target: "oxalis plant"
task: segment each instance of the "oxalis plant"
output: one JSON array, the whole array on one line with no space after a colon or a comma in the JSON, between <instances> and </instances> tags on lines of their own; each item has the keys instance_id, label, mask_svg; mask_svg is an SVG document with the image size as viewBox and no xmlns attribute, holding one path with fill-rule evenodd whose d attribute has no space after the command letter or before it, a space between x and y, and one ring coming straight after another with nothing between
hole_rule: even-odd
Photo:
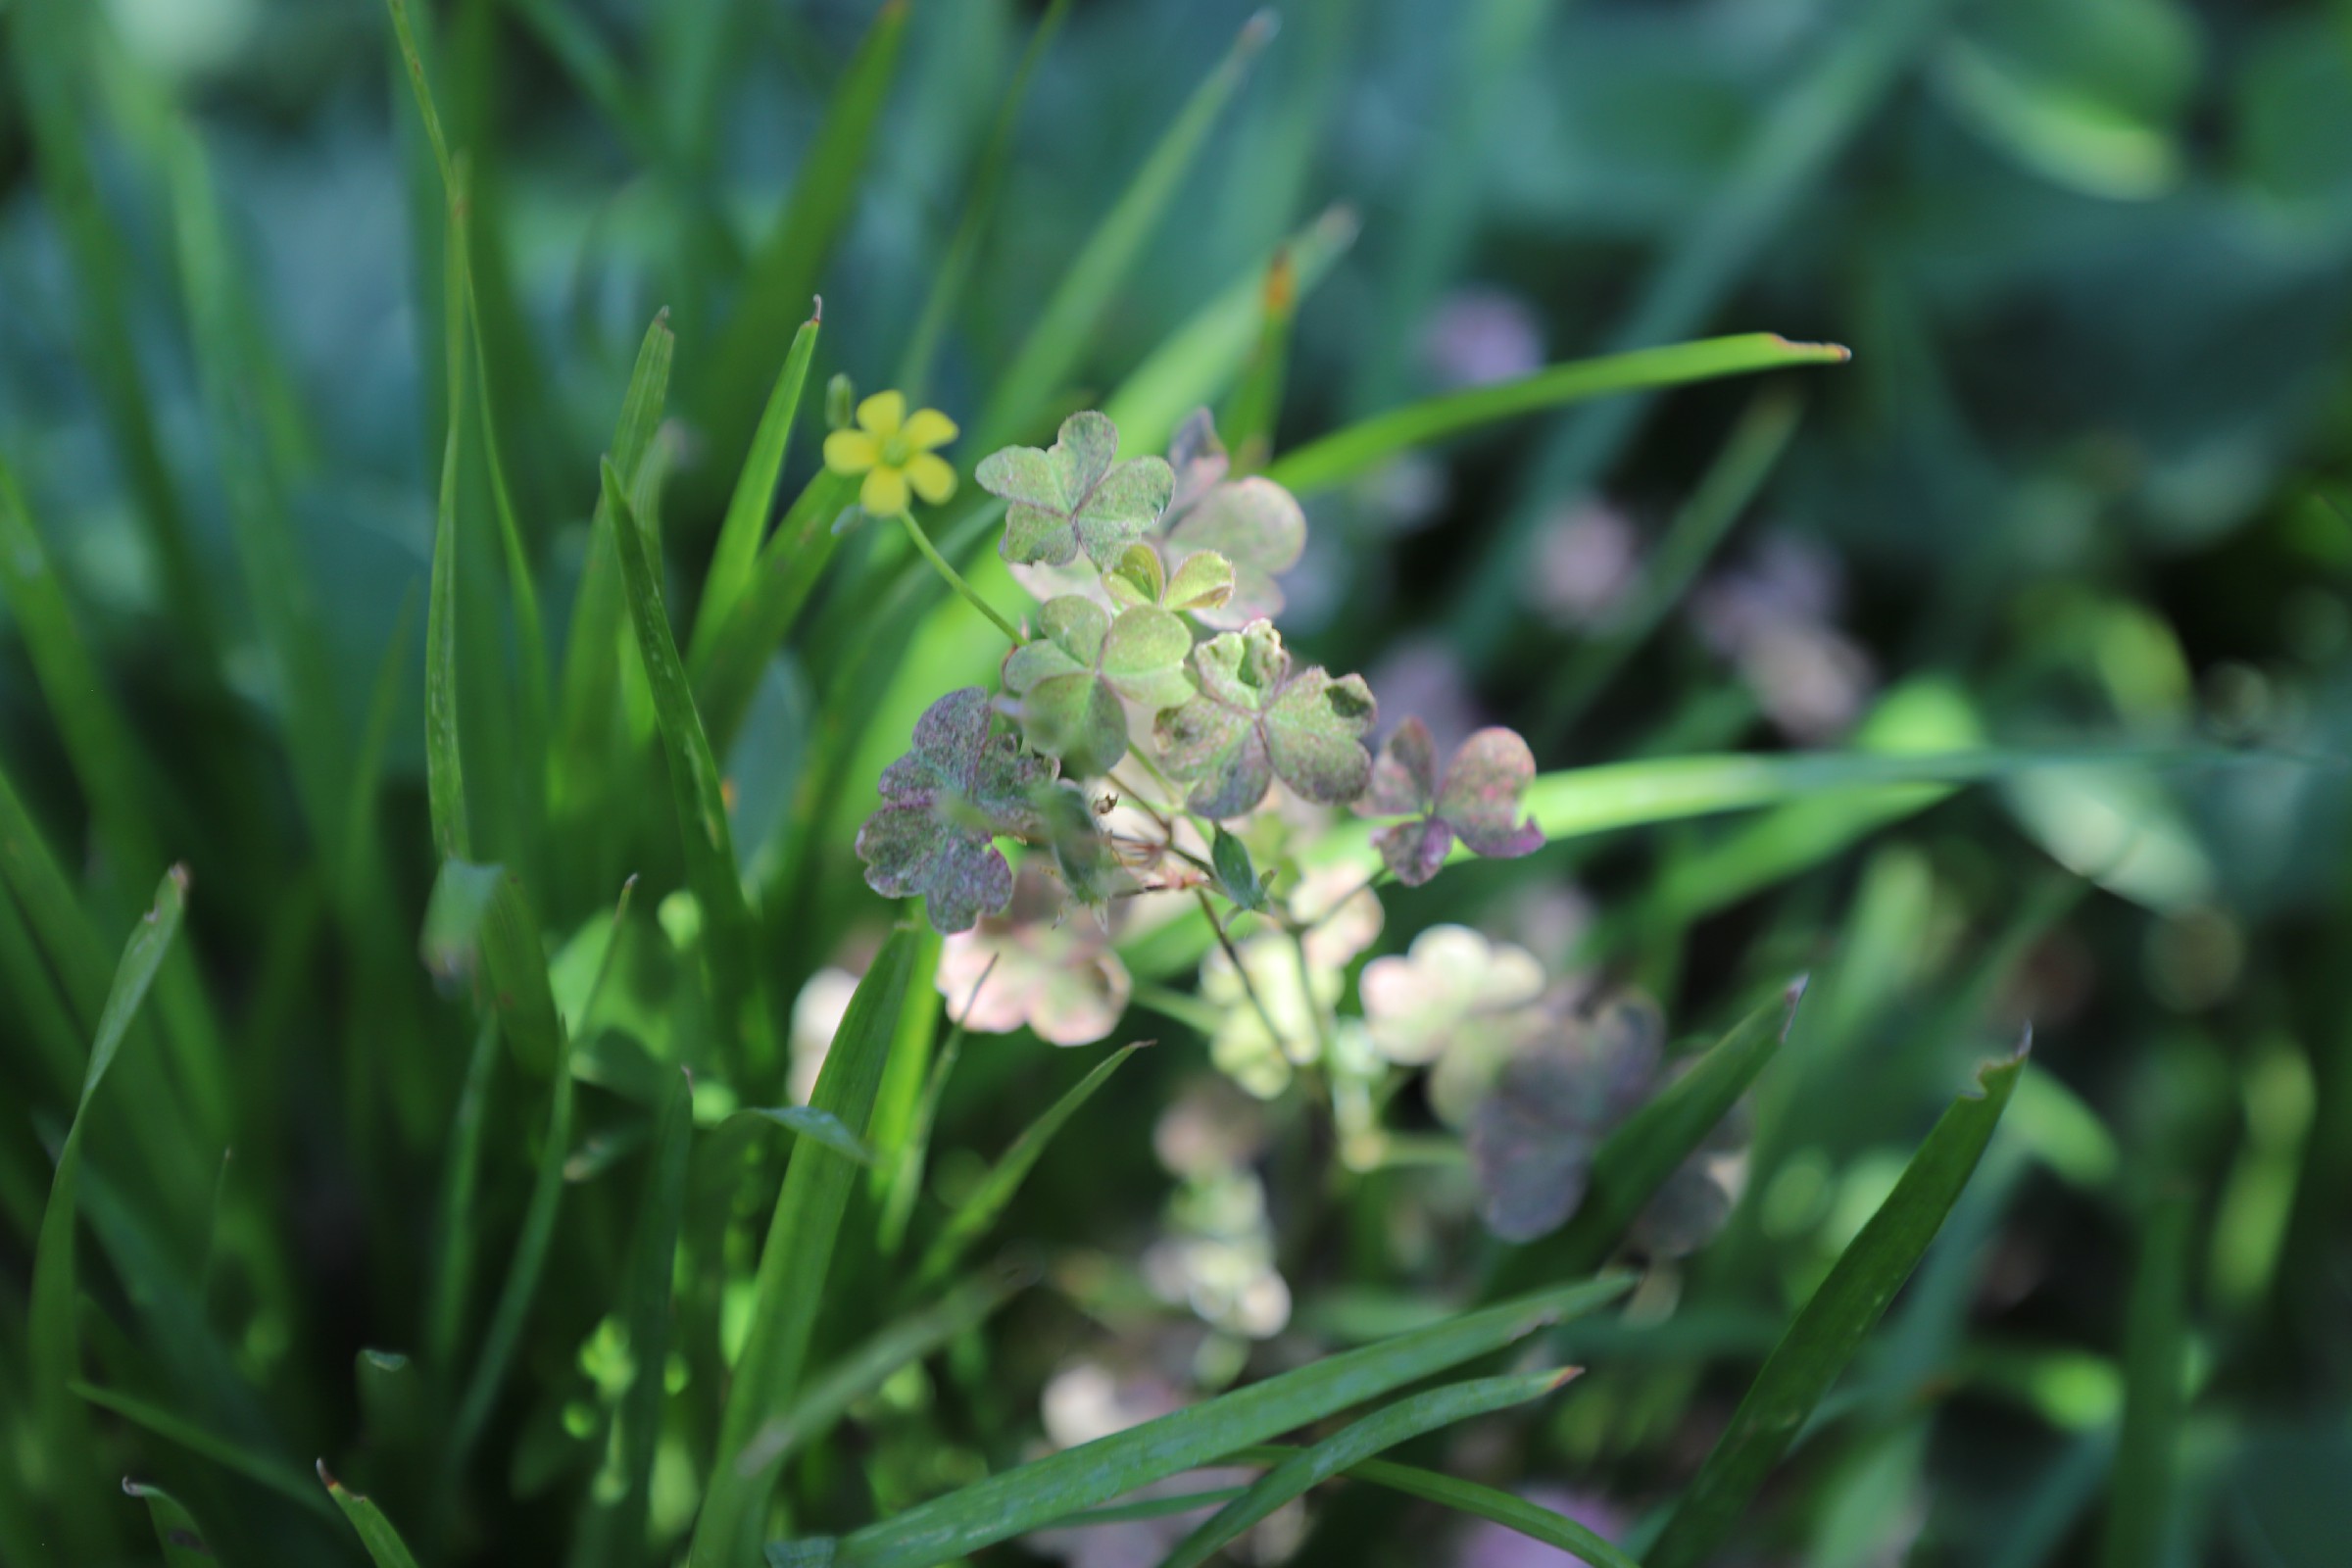
<instances>
[{"instance_id":1,"label":"oxalis plant","mask_svg":"<svg viewBox=\"0 0 2352 1568\"><path fill-rule=\"evenodd\" d=\"M1246 31L972 416L993 450L963 470L956 421L895 393L827 392L823 466L774 514L823 325L797 282L804 229L760 253L743 330L700 335L689 382L717 456L683 473L669 410L672 323L647 329L601 464L565 480L587 526L558 663L504 425L468 157L444 131L409 8L388 6L441 228L441 456L423 625L425 820L389 832L378 803L404 636L350 746L281 511L289 450L239 400L259 375L195 146L126 60L106 80L167 172L222 466L240 473L238 540L302 831L287 843L234 766L225 802L142 761L151 743L109 694L29 509L0 470L0 581L96 826L86 880L0 770L0 955L20 1018L8 1048L54 1163L0 1166L29 1266L5 1317L0 1556L88 1564L123 1560L141 1509L167 1562L454 1562L528 1539L583 1565L941 1565L1036 1534L1176 1517L1163 1561L1204 1563L1318 1487L1396 1494L1512 1530L1604 1567L1690 1568L1734 1548L1745 1509L1911 1272L1982 1155L2025 1063L2002 1059L1946 1111L1792 1320L1689 1484L1630 1540L1386 1450L1558 1393L1574 1375L1554 1328L1622 1303L1724 1218L1740 1102L1778 1053L1800 993L1772 994L1711 1046L1670 1063L1661 1012L1636 992L1579 990L1514 946L1446 923L1375 957L1385 896L1465 858L1518 859L1565 836L1793 798L1834 783L1955 783L1968 766L1882 758L1685 759L1543 775L1517 734L1482 729L1450 752L1285 642L1281 575L1300 559L1310 500L1436 442L1561 404L1845 357L1756 333L1622 353L1396 408L1280 452L1273 431L1290 316L1345 225L1315 224L1173 342L1148 453L1092 410L1055 422L1083 338L1267 27ZM927 1183L933 1127L967 1031L1023 1029L1065 1047L1104 1040L1135 1005L1185 1028L1248 1102L1298 1117L1331 1159L1286 1173L1307 1192L1416 1163L1467 1162L1492 1243L1406 1321L1251 1354L1288 1311L1250 1155L1175 1151L1167 1246L1226 1353L1201 1401L1045 1453L989 1363L988 1321L1046 1273L1033 1255L983 1253L1054 1140L1136 1049L1112 1051L965 1180ZM878 798L854 843L869 889L922 909L853 908L887 932L863 958L804 1104L785 1094L808 945L830 932L833 800ZM855 758L943 582L1004 639L993 681L936 695L878 777ZM873 122L906 8L885 6L820 145L855 148ZM210 895L229 918L280 903L263 958L221 985L184 930ZM667 568L687 541L663 530L714 471L726 490L689 612ZM236 705L191 601L189 669L205 723ZM363 1252L385 1300L347 1311L311 1275ZM791 748L807 768L764 816L745 800L751 765ZM187 836L191 858L286 880L217 896L164 852ZM836 155L795 221L838 217L856 160ZM823 676L819 715L780 742L794 669ZM991 530L1032 605L974 584ZM315 1010L340 1105L287 1042ZM889 1416L921 1402L932 1366L952 1393L892 1450ZM74 172L72 124L42 110L42 154ZM220 844L191 828L216 804L239 813ZM1443 1132L1425 1135L1397 1107L1418 1095ZM332 1156L297 1167L280 1147L309 1139Z\"/></svg>"}]
</instances>

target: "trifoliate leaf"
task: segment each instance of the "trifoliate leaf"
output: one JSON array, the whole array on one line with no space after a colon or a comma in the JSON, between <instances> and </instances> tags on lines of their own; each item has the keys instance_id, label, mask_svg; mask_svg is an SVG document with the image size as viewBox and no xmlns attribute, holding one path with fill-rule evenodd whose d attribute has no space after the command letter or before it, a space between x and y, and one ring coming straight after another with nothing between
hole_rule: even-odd
<instances>
[{"instance_id":1,"label":"trifoliate leaf","mask_svg":"<svg viewBox=\"0 0 2352 1568\"><path fill-rule=\"evenodd\" d=\"M1002 671L1006 691L1020 699L1020 718L1030 746L1060 760L1072 776L1098 777L1107 772L1128 751L1128 720L1121 697L1154 708L1183 701L1191 689L1180 668L1192 646L1190 633L1177 615L1153 606L1134 606L1114 618L1097 603L1074 594L1049 600L1038 616L1042 635L1010 653Z\"/></svg>"},{"instance_id":2,"label":"trifoliate leaf","mask_svg":"<svg viewBox=\"0 0 2352 1568\"><path fill-rule=\"evenodd\" d=\"M1317 666L1296 673L1278 631L1259 619L1239 633L1225 633L1195 649L1189 664L1198 692L1190 701L1159 712L1153 730L1165 766L1175 778L1196 782L1187 802L1194 810L1223 820L1244 814L1257 806L1277 776L1307 801L1329 805L1348 803L1363 793L1372 761L1360 740L1377 718L1374 698L1360 676L1334 678Z\"/></svg>"},{"instance_id":3,"label":"trifoliate leaf","mask_svg":"<svg viewBox=\"0 0 2352 1568\"><path fill-rule=\"evenodd\" d=\"M1374 836L1386 863L1401 882L1415 887L1433 878L1457 841L1486 858L1508 858L1530 854L1544 842L1532 818L1520 820L1520 803L1535 774L1534 759L1524 740L1509 728L1485 728L1467 739L1439 778L1434 746L1426 727L1417 717L1404 720L1384 746L1360 809L1375 815L1417 813L1415 819L1386 827Z\"/></svg>"},{"instance_id":4,"label":"trifoliate leaf","mask_svg":"<svg viewBox=\"0 0 2352 1568\"><path fill-rule=\"evenodd\" d=\"M1012 894L1013 874L992 840L997 834L1025 835L1040 831L1036 793L1055 776L1052 760L1026 753L1017 735L994 729L994 710L986 691L973 686L949 693L931 706L914 726L911 751L885 769L877 785L884 803L861 826L856 842L869 887L888 898L923 896L933 927L945 934L968 930L982 914L1003 909Z\"/></svg>"},{"instance_id":5,"label":"trifoliate leaf","mask_svg":"<svg viewBox=\"0 0 2352 1568\"><path fill-rule=\"evenodd\" d=\"M1402 1066L1423 1065L1436 1061L1465 1036L1491 1037L1511 1032L1496 1026L1502 1015L1532 1005L1543 996L1547 983L1541 963L1525 950L1460 925L1443 924L1428 927L1414 939L1407 954L1379 957L1366 964L1358 984L1373 1045L1381 1057Z\"/></svg>"},{"instance_id":6,"label":"trifoliate leaf","mask_svg":"<svg viewBox=\"0 0 2352 1568\"><path fill-rule=\"evenodd\" d=\"M1287 489L1262 476L1231 481L1226 451L1217 438L1209 413L1198 410L1182 424L1171 444L1169 459L1175 477L1174 493L1164 514L1167 555L1177 579L1200 553L1213 552L1225 560L1233 584L1222 601L1180 604L1172 588L1167 608L1193 611L1206 625L1225 630L1241 629L1253 619L1278 615L1286 601L1274 577L1297 564L1303 550L1307 530L1302 509Z\"/></svg>"},{"instance_id":7,"label":"trifoliate leaf","mask_svg":"<svg viewBox=\"0 0 2352 1568\"><path fill-rule=\"evenodd\" d=\"M1219 826L1212 842L1211 862L1221 891L1238 908L1262 913L1271 906L1265 884L1257 871L1247 847L1240 838Z\"/></svg>"},{"instance_id":8,"label":"trifoliate leaf","mask_svg":"<svg viewBox=\"0 0 2352 1568\"><path fill-rule=\"evenodd\" d=\"M1532 1044L1504 1064L1493 1090L1478 1109L1468 1138L1472 1168L1484 1195L1485 1217L1491 1230L1506 1241L1528 1241L1548 1233L1572 1215L1585 1194L1592 1154L1606 1133L1649 1096L1661 1061L1663 1025L1653 1006L1627 1001L1589 1020L1574 1020L1557 1036Z\"/></svg>"},{"instance_id":9,"label":"trifoliate leaf","mask_svg":"<svg viewBox=\"0 0 2352 1568\"><path fill-rule=\"evenodd\" d=\"M947 939L942 951L935 984L963 1027L981 1033L1010 1033L1025 1026L1050 1043L1060 1046L1086 1045L1106 1037L1120 1021L1133 984L1100 921L1062 918L1064 891L1032 865L1023 865L1005 913L982 920L974 931Z\"/></svg>"},{"instance_id":10,"label":"trifoliate leaf","mask_svg":"<svg viewBox=\"0 0 2352 1568\"><path fill-rule=\"evenodd\" d=\"M1154 456L1116 463L1117 433L1111 421L1100 413L1084 412L1068 417L1052 449L1006 448L981 461L974 475L980 487L1010 502L1001 553L1008 563L1061 564L1072 561L1082 550L1099 568L1109 570L1119 563L1126 550L1156 523L1171 495L1174 479L1166 462Z\"/></svg>"}]
</instances>

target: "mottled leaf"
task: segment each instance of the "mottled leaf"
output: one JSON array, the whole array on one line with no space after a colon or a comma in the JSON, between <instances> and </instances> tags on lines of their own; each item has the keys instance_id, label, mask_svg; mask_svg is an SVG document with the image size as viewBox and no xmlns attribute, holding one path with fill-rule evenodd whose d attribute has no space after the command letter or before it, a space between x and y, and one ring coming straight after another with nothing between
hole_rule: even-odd
<instances>
[{"instance_id":1,"label":"mottled leaf","mask_svg":"<svg viewBox=\"0 0 2352 1568\"><path fill-rule=\"evenodd\" d=\"M1095 777L1107 772L1128 751L1128 722L1121 697L1155 707L1183 701L1190 689L1180 669L1191 645L1191 636L1178 616L1152 606L1140 605L1124 610L1114 618L1093 600L1067 594L1048 601L1039 617L1040 636L1012 651L1002 671L1007 692L1019 698L1022 728L1032 748L1061 760L1069 775Z\"/></svg>"},{"instance_id":2,"label":"mottled leaf","mask_svg":"<svg viewBox=\"0 0 2352 1568\"><path fill-rule=\"evenodd\" d=\"M1214 818L1233 818L1256 808L1277 776L1304 799L1320 804L1344 804L1363 793L1372 761L1360 739L1373 725L1377 711L1369 689L1358 675L1335 679L1317 666L1296 672L1276 629L1261 619L1239 633L1225 633L1195 649L1190 662L1197 693L1188 703L1160 711L1153 729L1165 767L1177 778L1196 782L1188 800L1191 808Z\"/></svg>"},{"instance_id":3,"label":"mottled leaf","mask_svg":"<svg viewBox=\"0 0 2352 1568\"><path fill-rule=\"evenodd\" d=\"M1091 919L1064 919L1064 890L1031 864L1023 867L1007 909L944 942L936 976L937 989L958 1012L957 1023L974 1032L1003 1034L1029 1027L1042 1039L1058 1046L1079 1046L1102 1040L1116 1026L1129 1001L1132 982L1101 923Z\"/></svg>"},{"instance_id":4,"label":"mottled leaf","mask_svg":"<svg viewBox=\"0 0 2352 1568\"><path fill-rule=\"evenodd\" d=\"M1156 523L1173 491L1173 476L1164 461L1153 456L1116 463L1117 433L1109 418L1087 411L1068 417L1052 449L1005 448L983 459L974 475L981 488L1009 502L1002 553L1011 563L1063 564L1082 552L1105 571L1119 564L1126 550Z\"/></svg>"},{"instance_id":5,"label":"mottled leaf","mask_svg":"<svg viewBox=\"0 0 2352 1568\"><path fill-rule=\"evenodd\" d=\"M1305 547L1306 527L1303 512L1289 491L1260 475L1216 485L1169 528L1166 548L1180 577L1195 557L1211 552L1227 561L1234 582L1222 604L1201 606L1196 612L1204 623L1223 629L1237 629L1256 618L1278 615L1286 601L1274 578L1297 564Z\"/></svg>"},{"instance_id":6,"label":"mottled leaf","mask_svg":"<svg viewBox=\"0 0 2352 1568\"><path fill-rule=\"evenodd\" d=\"M1459 925L1440 924L1420 932L1406 954L1376 958L1366 965L1358 985L1374 1047L1385 1059L1402 1065L1424 1065L1438 1060L1465 1034L1492 1038L1507 1032L1497 1026L1503 1015L1534 1005L1543 996L1546 982L1542 966L1529 952L1509 944L1493 942L1478 931Z\"/></svg>"},{"instance_id":7,"label":"mottled leaf","mask_svg":"<svg viewBox=\"0 0 2352 1568\"><path fill-rule=\"evenodd\" d=\"M1504 1064L1494 1089L1478 1109L1468 1138L1472 1166L1482 1191L1488 1227L1506 1241L1526 1241L1547 1233L1566 1220L1584 1197L1593 1152L1609 1130L1646 1099L1657 1078L1662 1051L1663 1026L1652 1008L1623 1003L1589 1022L1577 1020L1556 1036L1530 1045Z\"/></svg>"},{"instance_id":8,"label":"mottled leaf","mask_svg":"<svg viewBox=\"0 0 2352 1568\"><path fill-rule=\"evenodd\" d=\"M1504 727L1481 729L1466 740L1439 778L1431 736L1418 718L1407 718L1384 746L1361 809L1376 815L1414 813L1412 819L1384 828L1373 836L1385 863L1406 886L1420 886L1436 875L1457 841L1481 856L1504 859L1524 856L1543 846L1544 836L1531 817L1521 818L1522 800L1535 775L1534 758L1522 737Z\"/></svg>"},{"instance_id":9,"label":"mottled leaf","mask_svg":"<svg viewBox=\"0 0 2352 1568\"><path fill-rule=\"evenodd\" d=\"M884 803L863 824L856 841L869 887L889 898L923 896L932 924L944 934L969 929L982 913L1003 909L1012 894L1011 868L991 842L997 834L1022 835L1039 830L1036 791L1054 778L1053 762L1025 752L1017 736L996 730L988 693L974 686L951 692L934 703L915 724L912 751L887 767L877 784Z\"/></svg>"}]
</instances>

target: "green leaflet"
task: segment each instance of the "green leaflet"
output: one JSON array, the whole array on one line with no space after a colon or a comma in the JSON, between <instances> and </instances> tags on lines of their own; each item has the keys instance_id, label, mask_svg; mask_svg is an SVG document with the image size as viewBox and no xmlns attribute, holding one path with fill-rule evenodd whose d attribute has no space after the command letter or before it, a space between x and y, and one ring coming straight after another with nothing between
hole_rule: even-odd
<instances>
[{"instance_id":1,"label":"green leaflet","mask_svg":"<svg viewBox=\"0 0 2352 1568\"><path fill-rule=\"evenodd\" d=\"M1087 1102L1147 1042L1138 1042L1119 1049L1101 1062L1026 1128L975 1188L970 1198L954 1213L925 1253L915 1275L918 1291L944 1278L1007 1206L1054 1138Z\"/></svg>"},{"instance_id":2,"label":"green leaflet","mask_svg":"<svg viewBox=\"0 0 2352 1568\"><path fill-rule=\"evenodd\" d=\"M604 506L610 515L637 647L646 671L664 747L690 886L702 907L712 1003L725 1034L721 1044L748 1082L760 1082L775 1068L775 1042L756 969L757 933L738 871L719 769L701 720L665 610L656 564L616 469L609 460L602 468Z\"/></svg>"},{"instance_id":3,"label":"green leaflet","mask_svg":"<svg viewBox=\"0 0 2352 1568\"><path fill-rule=\"evenodd\" d=\"M2163 1193L2149 1208L2141 1227L2140 1253L2131 1292L2125 1341L2125 1405L2109 1492L2102 1559L2105 1568L2156 1568L2169 1559L2178 1515L2188 1336L2185 1301L2196 1232L2197 1195L2183 1187Z\"/></svg>"},{"instance_id":4,"label":"green leaflet","mask_svg":"<svg viewBox=\"0 0 2352 1568\"><path fill-rule=\"evenodd\" d=\"M1556 365L1515 380L1438 396L1360 421L1287 454L1267 467L1267 477L1304 496L1342 484L1404 452L1511 417L1579 401L1796 366L1843 363L1851 353L1838 344L1794 343L1771 333L1754 333L1707 339Z\"/></svg>"},{"instance_id":5,"label":"green leaflet","mask_svg":"<svg viewBox=\"0 0 2352 1568\"><path fill-rule=\"evenodd\" d=\"M920 1568L949 1561L1102 1503L1494 1350L1551 1323L1603 1306L1630 1289L1631 1276L1612 1276L1524 1297L1356 1350L1338 1354L1214 1399L1004 1472L859 1530L838 1543L840 1568Z\"/></svg>"},{"instance_id":6,"label":"green leaflet","mask_svg":"<svg viewBox=\"0 0 2352 1568\"><path fill-rule=\"evenodd\" d=\"M858 1167L854 1161L818 1142L803 1139L794 1146L760 1258L754 1290L753 1330L737 1365L721 1420L715 1464L689 1552L694 1568L729 1568L750 1558L782 1459L745 1467L743 1460L762 1423L789 1404L800 1390L812 1332ZM860 983L826 1056L809 1103L856 1130L866 1127L911 978L914 934L903 928L894 932Z\"/></svg>"},{"instance_id":7,"label":"green leaflet","mask_svg":"<svg viewBox=\"0 0 2352 1568\"><path fill-rule=\"evenodd\" d=\"M35 1246L25 1338L34 1371L33 1403L40 1439L64 1474L85 1473L94 1461L87 1425L72 1389L80 1369L80 1342L75 1321L77 1296L75 1243L77 1177L89 1106L112 1064L179 929L187 896L187 871L175 865L159 882L154 906L127 939L96 1028L76 1108L59 1155ZM90 1544L77 1540L76 1550Z\"/></svg>"},{"instance_id":8,"label":"green leaflet","mask_svg":"<svg viewBox=\"0 0 2352 1568\"><path fill-rule=\"evenodd\" d=\"M1353 1423L1312 1446L1290 1455L1196 1530L1164 1560L1163 1568L1199 1568L1236 1537L1310 1488L1395 1445L1463 1420L1546 1396L1575 1376L1578 1369L1548 1369L1450 1384L1402 1399Z\"/></svg>"},{"instance_id":9,"label":"green leaflet","mask_svg":"<svg viewBox=\"0 0 2352 1568\"><path fill-rule=\"evenodd\" d=\"M361 1539L375 1568L417 1568L416 1560L381 1509L368 1497L350 1491L331 1475L321 1460L318 1466L318 1474L336 1505Z\"/></svg>"},{"instance_id":10,"label":"green leaflet","mask_svg":"<svg viewBox=\"0 0 2352 1568\"><path fill-rule=\"evenodd\" d=\"M1647 1568L1694 1568L1712 1558L1735 1531L1746 1506L1912 1272L1976 1168L2027 1061L2023 1045L2015 1055L1981 1069L1978 1090L1955 1101L1920 1147L1889 1196L1838 1261L1782 1338L1646 1558Z\"/></svg>"},{"instance_id":11,"label":"green leaflet","mask_svg":"<svg viewBox=\"0 0 2352 1568\"><path fill-rule=\"evenodd\" d=\"M332 1512L296 1466L209 1429L157 1404L76 1379L72 1390L79 1397L172 1444L283 1495L314 1512L331 1518Z\"/></svg>"},{"instance_id":12,"label":"green leaflet","mask_svg":"<svg viewBox=\"0 0 2352 1568\"><path fill-rule=\"evenodd\" d=\"M821 325L821 300L814 314L797 330L763 413L720 528L690 641L689 664L698 669L706 662L721 628L738 612L743 598L752 589L769 515Z\"/></svg>"}]
</instances>

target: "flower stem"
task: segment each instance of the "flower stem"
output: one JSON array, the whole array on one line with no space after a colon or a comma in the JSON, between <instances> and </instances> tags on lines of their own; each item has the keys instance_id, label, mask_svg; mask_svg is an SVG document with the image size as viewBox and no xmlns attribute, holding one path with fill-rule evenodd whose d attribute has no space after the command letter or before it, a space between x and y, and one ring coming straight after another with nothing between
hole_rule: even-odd
<instances>
[{"instance_id":1,"label":"flower stem","mask_svg":"<svg viewBox=\"0 0 2352 1568\"><path fill-rule=\"evenodd\" d=\"M911 543L938 573L968 603L1001 630L1017 646L1025 640L1017 628L985 600L940 554L908 511L902 511L898 515Z\"/></svg>"}]
</instances>

